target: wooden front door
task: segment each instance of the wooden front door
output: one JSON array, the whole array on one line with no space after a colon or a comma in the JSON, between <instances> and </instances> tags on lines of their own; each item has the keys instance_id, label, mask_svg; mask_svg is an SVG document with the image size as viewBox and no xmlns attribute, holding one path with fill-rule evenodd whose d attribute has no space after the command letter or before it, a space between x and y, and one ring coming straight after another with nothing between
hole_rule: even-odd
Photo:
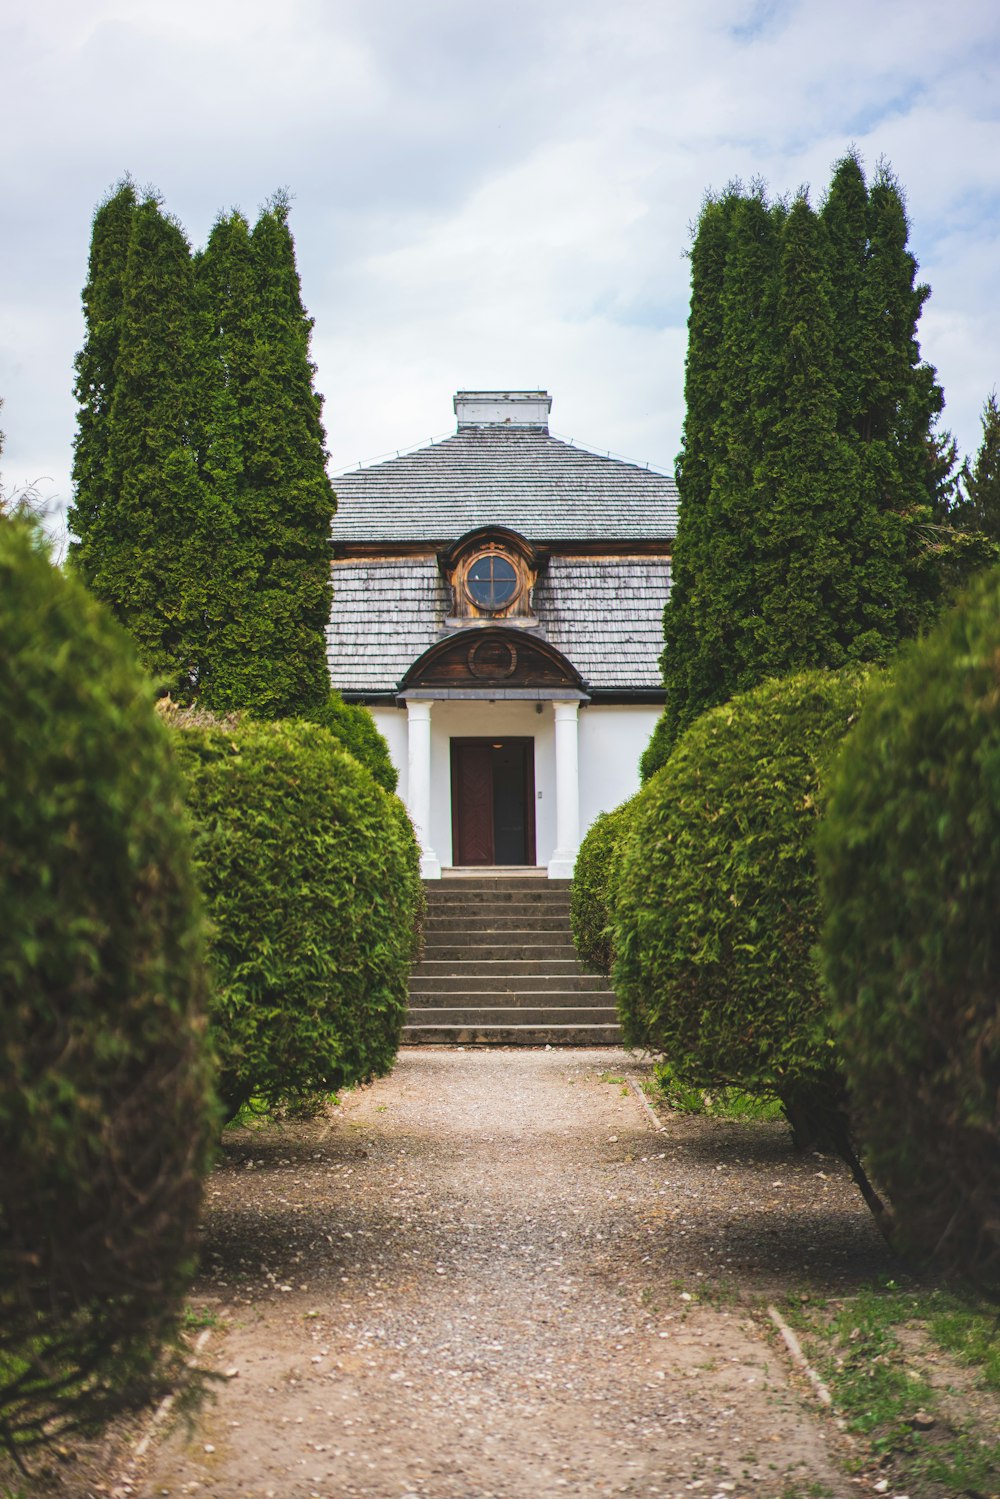
<instances>
[{"instance_id":1,"label":"wooden front door","mask_svg":"<svg viewBox=\"0 0 1000 1499\"><path fill-rule=\"evenodd\" d=\"M534 741L530 738L508 738L499 740L477 739L451 739L453 855L456 866L535 864L534 777Z\"/></svg>"}]
</instances>

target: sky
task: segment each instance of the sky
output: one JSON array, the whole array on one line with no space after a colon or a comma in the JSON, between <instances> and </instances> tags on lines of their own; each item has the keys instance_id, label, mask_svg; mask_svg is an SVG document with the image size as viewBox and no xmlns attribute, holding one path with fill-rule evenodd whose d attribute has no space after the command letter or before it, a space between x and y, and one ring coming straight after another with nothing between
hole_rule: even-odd
<instances>
[{"instance_id":1,"label":"sky","mask_svg":"<svg viewBox=\"0 0 1000 1499\"><path fill-rule=\"evenodd\" d=\"M979 447L981 405L1000 380L1000 8L986 0L537 0L169 0L8 0L0 26L5 111L0 169L0 379L3 487L36 483L53 510L53 531L72 494L73 360L83 335L81 301L93 211L124 173L155 188L196 247L203 244L218 213L240 207L251 219L276 189L287 189L327 433L331 474L453 431L452 395L459 388L547 388L553 433L670 472L680 444L689 281L686 251L705 191L760 177L779 195L807 186L819 204L835 163L853 145L870 172L886 158L906 192L913 250L932 292L919 325L922 356L936 366L947 400L943 421L965 454Z\"/></svg>"}]
</instances>

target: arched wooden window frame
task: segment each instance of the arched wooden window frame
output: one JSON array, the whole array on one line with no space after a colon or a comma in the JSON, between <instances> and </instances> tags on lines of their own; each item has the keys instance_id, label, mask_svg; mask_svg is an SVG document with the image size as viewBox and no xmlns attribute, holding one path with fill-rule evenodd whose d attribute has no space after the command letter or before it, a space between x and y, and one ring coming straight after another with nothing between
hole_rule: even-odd
<instances>
[{"instance_id":1,"label":"arched wooden window frame","mask_svg":"<svg viewBox=\"0 0 1000 1499\"><path fill-rule=\"evenodd\" d=\"M457 622L480 621L494 623L510 620L534 618L533 593L541 566L540 558L531 544L518 534L501 528L483 528L466 534L439 558L442 571L452 590L452 604L451 617ZM516 589L509 602L498 610L478 605L468 588L468 572L478 559L491 555L501 557L513 567L516 577Z\"/></svg>"}]
</instances>

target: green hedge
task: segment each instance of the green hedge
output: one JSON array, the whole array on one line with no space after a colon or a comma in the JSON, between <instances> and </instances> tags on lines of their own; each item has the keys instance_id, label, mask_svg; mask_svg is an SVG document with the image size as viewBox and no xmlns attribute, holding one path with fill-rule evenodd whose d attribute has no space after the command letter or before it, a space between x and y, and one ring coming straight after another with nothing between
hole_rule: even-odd
<instances>
[{"instance_id":1,"label":"green hedge","mask_svg":"<svg viewBox=\"0 0 1000 1499\"><path fill-rule=\"evenodd\" d=\"M611 971L613 956L613 902L622 845L636 818L638 794L613 810L600 814L591 826L581 844L575 864L571 889L571 920L574 942L582 963L589 971L607 975Z\"/></svg>"},{"instance_id":2,"label":"green hedge","mask_svg":"<svg viewBox=\"0 0 1000 1499\"><path fill-rule=\"evenodd\" d=\"M407 1002L407 979L419 940L424 900L416 841L405 809L319 726L292 720L263 723L245 719L225 727L188 725L178 713L176 742L195 826L198 870L213 926L211 952L216 979L211 1030L220 1065L219 1091L230 1115L253 1096L269 1106L287 1104L385 1073L394 1061Z\"/></svg>"},{"instance_id":3,"label":"green hedge","mask_svg":"<svg viewBox=\"0 0 1000 1499\"><path fill-rule=\"evenodd\" d=\"M712 1089L727 1086L778 1097L799 1129L833 1135L844 1146L843 1085L829 1036L826 1007L813 956L819 925L819 895L811 840L824 802L829 762L859 713L865 690L863 671L813 672L769 682L700 717L683 735L667 763L640 796L633 834L625 847L617 893L614 980L627 1042L663 1053L682 1082Z\"/></svg>"},{"instance_id":4,"label":"green hedge","mask_svg":"<svg viewBox=\"0 0 1000 1499\"><path fill-rule=\"evenodd\" d=\"M332 691L325 703L300 714L304 721L320 724L331 732L345 749L367 768L379 785L389 792L395 792L398 782L398 773L391 759L387 742L377 727L370 711L361 704L346 704L338 692Z\"/></svg>"},{"instance_id":5,"label":"green hedge","mask_svg":"<svg viewBox=\"0 0 1000 1499\"><path fill-rule=\"evenodd\" d=\"M1000 571L992 571L972 587L962 605L899 659L886 686L866 711L837 775L818 849L827 914L823 937L824 965L833 998L839 1040L873 1165L886 1184L908 1245L1000 1289L1000 633Z\"/></svg>"},{"instance_id":6,"label":"green hedge","mask_svg":"<svg viewBox=\"0 0 1000 1499\"><path fill-rule=\"evenodd\" d=\"M202 932L178 778L131 642L83 587L53 570L29 533L0 520L0 1124L0 1444L11 1451L140 1406L179 1371L178 1327L195 1247L196 1221L215 1115L202 1018L207 985Z\"/></svg>"}]
</instances>

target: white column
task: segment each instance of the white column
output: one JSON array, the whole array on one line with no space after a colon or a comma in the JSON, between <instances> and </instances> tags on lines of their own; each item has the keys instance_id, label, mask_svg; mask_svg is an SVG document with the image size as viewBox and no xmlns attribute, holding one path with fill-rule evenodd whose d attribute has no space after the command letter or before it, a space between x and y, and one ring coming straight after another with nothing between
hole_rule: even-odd
<instances>
[{"instance_id":1,"label":"white column","mask_svg":"<svg viewBox=\"0 0 1000 1499\"><path fill-rule=\"evenodd\" d=\"M578 748L578 701L566 702L555 701L553 705L555 722L556 798L556 847L548 866L548 878L571 878L579 845L579 771Z\"/></svg>"},{"instance_id":2,"label":"white column","mask_svg":"<svg viewBox=\"0 0 1000 1499\"><path fill-rule=\"evenodd\" d=\"M431 702L407 700L408 726L408 773L407 806L416 831L421 850L420 875L426 879L441 878L441 865L430 843L431 765Z\"/></svg>"}]
</instances>

